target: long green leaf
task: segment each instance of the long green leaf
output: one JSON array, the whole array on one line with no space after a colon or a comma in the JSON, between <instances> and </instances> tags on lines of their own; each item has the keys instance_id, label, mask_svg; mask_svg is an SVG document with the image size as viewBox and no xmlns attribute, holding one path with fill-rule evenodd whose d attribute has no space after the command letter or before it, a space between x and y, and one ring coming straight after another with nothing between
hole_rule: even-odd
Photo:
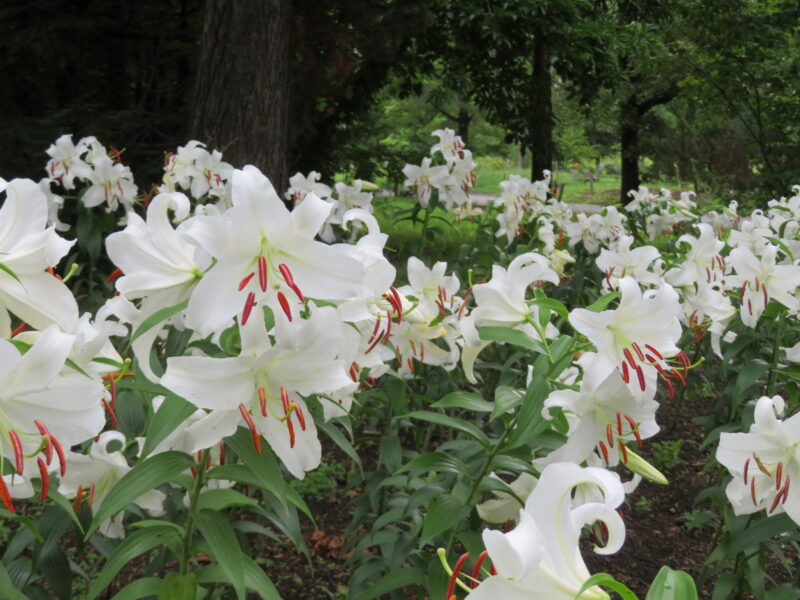
<instances>
[{"instance_id":1,"label":"long green leaf","mask_svg":"<svg viewBox=\"0 0 800 600\"><path fill-rule=\"evenodd\" d=\"M0 560L0 593L4 595L0 596L0 597L9 600L27 600L27 597L21 592L14 587L13 583L4 563Z\"/></svg>"},{"instance_id":2,"label":"long green leaf","mask_svg":"<svg viewBox=\"0 0 800 600\"><path fill-rule=\"evenodd\" d=\"M194 460L186 454L174 451L157 454L136 465L118 481L100 505L85 535L86 539L95 531L104 520L120 511L133 502L143 494L175 478L194 464Z\"/></svg>"},{"instance_id":3,"label":"long green leaf","mask_svg":"<svg viewBox=\"0 0 800 600\"><path fill-rule=\"evenodd\" d=\"M257 479L257 486L272 493L285 507L287 502L286 495L286 486L281 469L270 448L263 443L261 455L254 448L250 432L243 427L239 427L236 434L225 439L226 444L236 453Z\"/></svg>"},{"instance_id":4,"label":"long green leaf","mask_svg":"<svg viewBox=\"0 0 800 600\"><path fill-rule=\"evenodd\" d=\"M154 577L147 577L135 581L127 585L111 598L111 600L138 600L144 597L157 595L162 584L162 580Z\"/></svg>"},{"instance_id":5,"label":"long green leaf","mask_svg":"<svg viewBox=\"0 0 800 600\"><path fill-rule=\"evenodd\" d=\"M176 572L170 572L164 579L158 593L158 600L195 600L197 591L197 575L193 572L183 574Z\"/></svg>"},{"instance_id":6,"label":"long green leaf","mask_svg":"<svg viewBox=\"0 0 800 600\"><path fill-rule=\"evenodd\" d=\"M483 445L488 447L490 444L488 437L477 427L471 423L458 418L452 417L444 414L426 411L414 411L401 415L395 418L409 418L422 420L447 427L465 433Z\"/></svg>"},{"instance_id":7,"label":"long green leaf","mask_svg":"<svg viewBox=\"0 0 800 600\"><path fill-rule=\"evenodd\" d=\"M188 298L183 301L175 305L161 309L157 311L145 319L137 328L133 334L130 341L131 344L139 337L157 325L161 323L177 313L187 308L189 300Z\"/></svg>"},{"instance_id":8,"label":"long green leaf","mask_svg":"<svg viewBox=\"0 0 800 600\"><path fill-rule=\"evenodd\" d=\"M450 494L444 494L436 499L431 505L424 519L422 531L420 538L420 544L425 544L434 537L452 528L468 516L471 510L471 506L466 506L462 501Z\"/></svg>"},{"instance_id":9,"label":"long green leaf","mask_svg":"<svg viewBox=\"0 0 800 600\"><path fill-rule=\"evenodd\" d=\"M242 555L245 584L247 588L258 593L263 600L282 600L281 596L268 576L258 565L253 559L246 555ZM226 576L220 565L212 564L202 568L197 573L197 580L201 583L218 583L226 581Z\"/></svg>"},{"instance_id":10,"label":"long green leaf","mask_svg":"<svg viewBox=\"0 0 800 600\"><path fill-rule=\"evenodd\" d=\"M434 408L462 408L478 412L490 412L495 408L493 404L485 400L478 394L471 392L461 391L457 391L448 394L438 401L431 405Z\"/></svg>"},{"instance_id":11,"label":"long green leaf","mask_svg":"<svg viewBox=\"0 0 800 600\"><path fill-rule=\"evenodd\" d=\"M143 460L171 433L185 420L196 411L196 407L182 398L172 394L168 394L151 419L146 435L145 442L140 455L139 462Z\"/></svg>"},{"instance_id":12,"label":"long green leaf","mask_svg":"<svg viewBox=\"0 0 800 600\"><path fill-rule=\"evenodd\" d=\"M256 500L245 495L240 492L230 489L221 488L217 489L207 489L202 492L198 500L198 510L206 509L218 511L233 506L246 506L244 505L254 506L258 504Z\"/></svg>"},{"instance_id":13,"label":"long green leaf","mask_svg":"<svg viewBox=\"0 0 800 600\"><path fill-rule=\"evenodd\" d=\"M209 546L212 554L223 570L229 583L233 586L238 600L244 600L245 595L243 554L231 524L220 513L207 509L196 513L196 524Z\"/></svg>"},{"instance_id":14,"label":"long green leaf","mask_svg":"<svg viewBox=\"0 0 800 600\"><path fill-rule=\"evenodd\" d=\"M580 600L585 592L594 586L601 586L611 589L621 596L622 600L638 600L637 596L626 586L607 573L598 573L588 578L573 600Z\"/></svg>"},{"instance_id":15,"label":"long green leaf","mask_svg":"<svg viewBox=\"0 0 800 600\"><path fill-rule=\"evenodd\" d=\"M471 470L459 459L443 452L431 452L416 457L412 460L400 468L396 473L402 473L407 471L412 475L430 471L445 471L459 473L469 475Z\"/></svg>"},{"instance_id":16,"label":"long green leaf","mask_svg":"<svg viewBox=\"0 0 800 600\"><path fill-rule=\"evenodd\" d=\"M93 600L112 582L117 574L128 562L160 545L164 544L167 539L176 535L176 531L171 524L155 524L128 535L114 550L92 584L87 596L87 600Z\"/></svg>"},{"instance_id":17,"label":"long green leaf","mask_svg":"<svg viewBox=\"0 0 800 600\"><path fill-rule=\"evenodd\" d=\"M531 337L524 332L506 327L490 326L476 328L481 340L503 342L522 347L538 353L545 354L546 352L544 346L537 340Z\"/></svg>"},{"instance_id":18,"label":"long green leaf","mask_svg":"<svg viewBox=\"0 0 800 600\"><path fill-rule=\"evenodd\" d=\"M392 571L373 585L359 594L359 600L372 600L383 596L394 590L419 583L423 581L425 574L421 569L411 568L406 568Z\"/></svg>"},{"instance_id":19,"label":"long green leaf","mask_svg":"<svg viewBox=\"0 0 800 600\"><path fill-rule=\"evenodd\" d=\"M664 566L655 577L646 596L645 600L697 600L698 597L695 582L689 574L683 571L676 571Z\"/></svg>"}]
</instances>

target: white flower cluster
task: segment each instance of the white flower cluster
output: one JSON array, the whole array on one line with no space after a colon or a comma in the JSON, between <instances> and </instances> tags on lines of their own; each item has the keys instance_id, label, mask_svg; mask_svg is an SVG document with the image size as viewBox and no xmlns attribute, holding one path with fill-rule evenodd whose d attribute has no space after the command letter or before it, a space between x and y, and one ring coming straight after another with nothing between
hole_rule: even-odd
<instances>
[{"instance_id":1,"label":"white flower cluster","mask_svg":"<svg viewBox=\"0 0 800 600\"><path fill-rule=\"evenodd\" d=\"M420 166L408 164L402 169L406 179L404 185L414 188L421 206L427 208L434 189L438 191L439 200L447 210L453 210L455 206L460 209L466 205L470 213L469 198L469 190L474 187L477 181L474 171L477 165L473 160L471 151L466 148L461 138L451 129L446 128L434 131L432 135L439 138L439 142L433 145L430 150L432 157L425 157ZM445 165L430 166L438 152L444 160Z\"/></svg>"}]
</instances>

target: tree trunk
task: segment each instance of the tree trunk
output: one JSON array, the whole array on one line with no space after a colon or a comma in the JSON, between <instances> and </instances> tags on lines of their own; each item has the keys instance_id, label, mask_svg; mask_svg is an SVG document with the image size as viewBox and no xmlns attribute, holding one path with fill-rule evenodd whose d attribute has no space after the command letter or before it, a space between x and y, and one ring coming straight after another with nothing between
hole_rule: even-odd
<instances>
[{"instance_id":1,"label":"tree trunk","mask_svg":"<svg viewBox=\"0 0 800 600\"><path fill-rule=\"evenodd\" d=\"M470 145L469 140L469 128L472 118L468 110L463 106L459 108L457 123L458 133L467 149Z\"/></svg>"},{"instance_id":2,"label":"tree trunk","mask_svg":"<svg viewBox=\"0 0 800 600\"><path fill-rule=\"evenodd\" d=\"M621 168L620 201L624 206L633 199L628 196L629 190L637 190L640 184L638 139L640 122L638 105L635 96L631 95L622 103L620 119L621 145Z\"/></svg>"},{"instance_id":3,"label":"tree trunk","mask_svg":"<svg viewBox=\"0 0 800 600\"><path fill-rule=\"evenodd\" d=\"M289 113L291 17L292 0L207 0L191 130L193 137L223 152L225 160L237 167L252 163L268 176L279 193L288 185L288 129Z\"/></svg>"},{"instance_id":4,"label":"tree trunk","mask_svg":"<svg viewBox=\"0 0 800 600\"><path fill-rule=\"evenodd\" d=\"M548 42L544 36L538 33L535 35L531 95L530 147L532 155L532 163L531 180L540 180L544 170L552 170L554 150L553 133L552 88L552 78L550 70L549 51Z\"/></svg>"}]
</instances>

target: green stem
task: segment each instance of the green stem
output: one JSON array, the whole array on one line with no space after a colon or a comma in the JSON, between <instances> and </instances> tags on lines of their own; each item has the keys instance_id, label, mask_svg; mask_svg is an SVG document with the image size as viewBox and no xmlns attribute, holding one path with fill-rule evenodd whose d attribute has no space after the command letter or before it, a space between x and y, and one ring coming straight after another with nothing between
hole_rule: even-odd
<instances>
[{"instance_id":1,"label":"green stem","mask_svg":"<svg viewBox=\"0 0 800 600\"><path fill-rule=\"evenodd\" d=\"M184 575L188 573L194 527L195 515L200 493L204 484L206 469L205 469L210 449L206 449L202 453L201 457L196 466L197 475L190 493L190 500L188 509L188 513L182 545L180 561L180 574Z\"/></svg>"},{"instance_id":2,"label":"green stem","mask_svg":"<svg viewBox=\"0 0 800 600\"><path fill-rule=\"evenodd\" d=\"M433 207L432 202L428 204L425 210L425 214L423 224L423 226L420 238L419 250L419 254L422 255L426 236Z\"/></svg>"},{"instance_id":3,"label":"green stem","mask_svg":"<svg viewBox=\"0 0 800 600\"><path fill-rule=\"evenodd\" d=\"M771 357L769 373L767 385L767 390L766 395L771 397L774 393L774 390L779 350L782 336L782 327L776 327Z\"/></svg>"}]
</instances>

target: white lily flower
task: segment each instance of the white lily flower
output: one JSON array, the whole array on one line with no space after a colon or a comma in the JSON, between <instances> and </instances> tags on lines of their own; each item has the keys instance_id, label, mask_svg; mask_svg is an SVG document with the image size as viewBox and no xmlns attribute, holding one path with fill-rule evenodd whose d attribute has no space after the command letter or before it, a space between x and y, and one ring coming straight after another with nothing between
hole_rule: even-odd
<instances>
[{"instance_id":1,"label":"white lily flower","mask_svg":"<svg viewBox=\"0 0 800 600\"><path fill-rule=\"evenodd\" d=\"M242 353L236 358L215 358L198 356L169 358L161 383L199 408L210 410L205 446L210 447L232 433L243 423L250 428L257 449L262 434L293 475L299 478L319 464L321 451L314 424L299 394L327 393L350 385L343 362L338 358L342 324L333 308L325 307L313 311L309 320L289 322L276 314L275 345L271 344L264 327L262 311L255 311L252 320L240 328L242 339Z\"/></svg>"},{"instance_id":2,"label":"white lily flower","mask_svg":"<svg viewBox=\"0 0 800 600\"><path fill-rule=\"evenodd\" d=\"M50 177L60 182L64 189L71 190L75 189L74 179L89 179L92 170L80 157L89 149L84 140L80 140L76 146L73 142L71 134L63 134L45 151L51 158L47 164L46 169Z\"/></svg>"},{"instance_id":3,"label":"white lily flower","mask_svg":"<svg viewBox=\"0 0 800 600\"><path fill-rule=\"evenodd\" d=\"M764 247L761 259L757 258L748 248L741 246L732 250L729 259L737 274L729 279L732 286L741 287L740 297L741 301L740 313L743 323L750 327L754 327L771 298L793 311L800 309L800 303L795 294L800 282L800 267L789 265L776 265L778 247L769 244Z\"/></svg>"},{"instance_id":4,"label":"white lily flower","mask_svg":"<svg viewBox=\"0 0 800 600\"><path fill-rule=\"evenodd\" d=\"M106 431L101 434L96 442L92 444L88 455L69 452L70 471L60 480L59 492L69 499L76 499L76 504L83 501L85 496L94 512L120 479L131 470L122 452L125 446L126 438L122 433L115 431ZM163 503L166 498L165 493L154 489L138 497L134 502L153 516L157 517L164 514ZM122 516L116 515L105 519L98 530L109 538L121 538L125 535ZM108 447L113 443L119 444L121 448L109 452Z\"/></svg>"},{"instance_id":5,"label":"white lily flower","mask_svg":"<svg viewBox=\"0 0 800 600\"><path fill-rule=\"evenodd\" d=\"M606 465L617 465L620 458L623 463L627 462L627 453L622 444L634 440L641 447L641 440L654 436L659 430L655 417L659 405L653 398L639 399L629 389L618 372L614 370L598 385L587 377L582 380L580 391L565 389L551 392L544 404L543 417L551 419L549 408L560 407L563 411L569 426L566 443L546 456L535 461L535 466L540 469L550 463L565 461L583 463L597 448Z\"/></svg>"},{"instance_id":6,"label":"white lily flower","mask_svg":"<svg viewBox=\"0 0 800 600\"><path fill-rule=\"evenodd\" d=\"M748 514L764 510L771 514L785 511L796 523L800 524L800 497L797 493L800 471L800 413L782 421L777 418L775 412L783 412L784 400L778 396L771 398L764 396L757 401L754 416L755 420L748 433L722 433L715 458L730 471L734 478L725 490L736 514Z\"/></svg>"},{"instance_id":7,"label":"white lily flower","mask_svg":"<svg viewBox=\"0 0 800 600\"><path fill-rule=\"evenodd\" d=\"M634 240L632 236L622 235L618 240L614 249L602 249L595 262L600 270L606 274L604 281L604 287L608 290L616 289L620 277L631 276L643 285L655 285L659 283L660 279L656 274L649 270L650 265L661 256L659 252L654 246L643 246L631 249Z\"/></svg>"},{"instance_id":8,"label":"white lily flower","mask_svg":"<svg viewBox=\"0 0 800 600\"><path fill-rule=\"evenodd\" d=\"M671 270L665 274L666 281L677 287L684 286L703 281L708 283L715 282L722 282L726 274L727 264L719 254L726 244L717 238L713 228L705 223L699 223L695 226L700 232L700 236L696 237L686 234L679 237L678 243L686 243L690 245L690 249L686 254L680 267Z\"/></svg>"},{"instance_id":9,"label":"white lily flower","mask_svg":"<svg viewBox=\"0 0 800 600\"><path fill-rule=\"evenodd\" d=\"M321 174L315 171L312 171L306 176L299 172L292 176L289 180L290 187L284 195L287 200L291 200L294 205L296 205L303 201L308 194L313 194L322 199L327 199L331 197L332 191L330 187L320 182Z\"/></svg>"},{"instance_id":10,"label":"white lily flower","mask_svg":"<svg viewBox=\"0 0 800 600\"><path fill-rule=\"evenodd\" d=\"M442 187L449 176L449 171L447 165L431 166L431 157L424 157L420 166L407 164L403 167L402 171L406 178L404 186L409 187L413 187L418 198L420 204L423 208L427 208L429 203L431 194L433 189Z\"/></svg>"},{"instance_id":11,"label":"white lily flower","mask_svg":"<svg viewBox=\"0 0 800 600\"><path fill-rule=\"evenodd\" d=\"M447 128L435 130L431 135L440 139L439 141L430 148L430 154L433 155L437 152L441 153L445 159L449 162L458 156L460 150L464 148L463 142L460 136L455 135L454 129Z\"/></svg>"},{"instance_id":12,"label":"white lily flower","mask_svg":"<svg viewBox=\"0 0 800 600\"><path fill-rule=\"evenodd\" d=\"M107 156L100 156L93 162L93 169L88 179L92 184L80 199L88 209L105 203L107 212L115 212L121 202L127 214L131 209L138 189L133 180L132 174L129 168L120 163L115 163Z\"/></svg>"},{"instance_id":13,"label":"white lily flower","mask_svg":"<svg viewBox=\"0 0 800 600\"><path fill-rule=\"evenodd\" d=\"M64 451L96 435L106 425L101 400L105 392L99 379L93 379L64 365L73 347L75 338L60 331L53 325L43 332L39 338L24 354L11 342L0 340L0 454L13 458L16 472L24 475L25 464L33 462L33 457L41 452L44 457L37 460L41 477L47 479L49 471L56 467L53 457L57 456L62 476L68 470ZM4 489L0 486L0 496L4 495Z\"/></svg>"},{"instance_id":14,"label":"white lily flower","mask_svg":"<svg viewBox=\"0 0 800 600\"><path fill-rule=\"evenodd\" d=\"M666 366L664 359L677 355L680 351L676 344L681 336L681 328L679 320L680 306L677 294L669 284L663 284L659 289L642 292L638 284L633 278L625 277L618 282L621 295L619 306L615 309L596 312L581 308L570 311L569 321L576 330L586 336L596 346L598 354L590 367L592 379L601 381L616 368L620 368L623 378L627 383L635 373L642 391L647 389L647 373L654 368L662 374Z\"/></svg>"},{"instance_id":15,"label":"white lily flower","mask_svg":"<svg viewBox=\"0 0 800 600\"><path fill-rule=\"evenodd\" d=\"M495 497L477 505L476 509L480 518L488 523L497 524L504 524L510 521L514 521L520 516L520 502L512 495L503 491L492 491ZM528 472L522 472L513 482L509 483L509 487L524 503L530 495L539 480ZM491 473L490 477L496 477L495 473Z\"/></svg>"},{"instance_id":16,"label":"white lily flower","mask_svg":"<svg viewBox=\"0 0 800 600\"><path fill-rule=\"evenodd\" d=\"M545 469L521 512L519 525L509 533L486 529L483 535L484 543L497 572L485 580L467 596L467 600L573 600L590 575L580 553L579 542L582 526L599 521L605 524L608 532L608 540L604 547L595 547L595 552L602 554L613 554L621 548L625 535L624 524L615 509L624 499L624 492L618 477L611 473L598 474L598 469L580 467L571 463L554 463ZM597 489L599 499L575 506L571 494L577 486L589 486ZM600 588L592 587L580 597L590 600L608 600L609 596Z\"/></svg>"},{"instance_id":17,"label":"white lily flower","mask_svg":"<svg viewBox=\"0 0 800 600\"><path fill-rule=\"evenodd\" d=\"M233 172L232 195L233 207L219 217L197 217L208 226L193 228L192 235L217 261L206 273L192 294L186 314L187 323L201 335L213 333L228 324L233 316L241 310L241 321L245 323L256 305L266 304L274 310L291 314L286 295L340 301L362 296L365 291L365 270L360 262L338 250L314 239L331 211L331 205L311 194L290 213L279 198L268 179L252 165Z\"/></svg>"}]
</instances>

